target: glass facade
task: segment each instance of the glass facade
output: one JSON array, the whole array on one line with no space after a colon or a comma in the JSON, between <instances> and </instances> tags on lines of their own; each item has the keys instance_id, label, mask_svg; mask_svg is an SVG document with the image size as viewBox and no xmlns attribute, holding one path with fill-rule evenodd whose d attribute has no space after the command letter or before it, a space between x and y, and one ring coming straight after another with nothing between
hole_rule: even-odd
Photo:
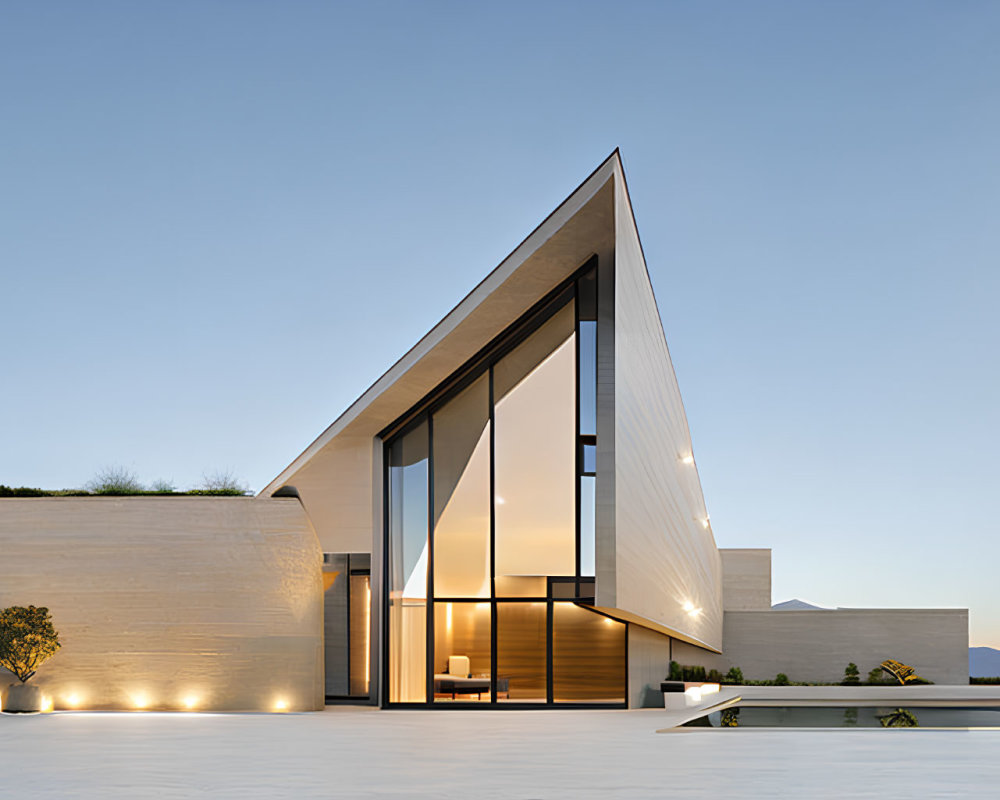
<instances>
[{"instance_id":1,"label":"glass facade","mask_svg":"<svg viewBox=\"0 0 1000 800\"><path fill-rule=\"evenodd\" d=\"M387 439L387 702L437 705L601 703L625 704L625 625L593 610L596 543L597 329L596 267L592 263L480 355L475 363L417 409L402 430Z\"/></svg>"}]
</instances>

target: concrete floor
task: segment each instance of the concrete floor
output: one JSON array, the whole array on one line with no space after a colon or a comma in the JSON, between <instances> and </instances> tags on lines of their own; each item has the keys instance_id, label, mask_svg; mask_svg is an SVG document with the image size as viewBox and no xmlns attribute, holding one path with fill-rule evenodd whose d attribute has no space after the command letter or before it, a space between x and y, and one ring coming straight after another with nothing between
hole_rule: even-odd
<instances>
[{"instance_id":1,"label":"concrete floor","mask_svg":"<svg viewBox=\"0 0 1000 800\"><path fill-rule=\"evenodd\" d=\"M608 798L781 797L838 798L997 797L1000 793L1000 731L862 730L723 730L693 729L657 734L667 715L662 711L381 712L365 709L339 709L316 714L258 715L68 713L25 717L0 716L0 792L3 796L132 798L149 797L283 798L342 797L443 798Z\"/></svg>"}]
</instances>

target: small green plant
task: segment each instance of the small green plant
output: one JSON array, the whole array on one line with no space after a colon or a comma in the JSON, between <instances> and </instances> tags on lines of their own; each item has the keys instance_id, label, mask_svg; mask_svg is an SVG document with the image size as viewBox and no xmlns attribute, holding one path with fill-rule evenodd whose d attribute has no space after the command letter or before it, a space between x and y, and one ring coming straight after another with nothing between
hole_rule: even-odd
<instances>
[{"instance_id":1,"label":"small green plant","mask_svg":"<svg viewBox=\"0 0 1000 800\"><path fill-rule=\"evenodd\" d=\"M788 676L784 673L778 673L774 681L774 685L779 686L785 686L789 685L789 681Z\"/></svg>"},{"instance_id":2,"label":"small green plant","mask_svg":"<svg viewBox=\"0 0 1000 800\"><path fill-rule=\"evenodd\" d=\"M843 685L860 685L860 679L859 670L857 666L854 662L850 662L845 669L845 676L843 681Z\"/></svg>"},{"instance_id":3,"label":"small green plant","mask_svg":"<svg viewBox=\"0 0 1000 800\"><path fill-rule=\"evenodd\" d=\"M39 666L53 656L61 646L47 608L31 606L26 607L14 606L0 611L0 665L12 673L23 683L29 680L35 673Z\"/></svg>"},{"instance_id":4,"label":"small green plant","mask_svg":"<svg viewBox=\"0 0 1000 800\"><path fill-rule=\"evenodd\" d=\"M232 470L226 470L203 474L202 483L192 494L235 495L243 496L249 493L249 487L238 479Z\"/></svg>"},{"instance_id":5,"label":"small green plant","mask_svg":"<svg viewBox=\"0 0 1000 800\"><path fill-rule=\"evenodd\" d=\"M149 491L153 493L166 494L171 494L176 492L176 485L171 481L162 479L154 480L150 486Z\"/></svg>"},{"instance_id":6,"label":"small green plant","mask_svg":"<svg viewBox=\"0 0 1000 800\"><path fill-rule=\"evenodd\" d=\"M727 684L738 685L742 685L744 682L744 677L741 669L737 666L732 666L727 672L724 678L724 682Z\"/></svg>"},{"instance_id":7,"label":"small green plant","mask_svg":"<svg viewBox=\"0 0 1000 800\"><path fill-rule=\"evenodd\" d=\"M91 493L101 495L134 495L143 492L144 488L135 473L122 466L109 466L101 469L86 486Z\"/></svg>"},{"instance_id":8,"label":"small green plant","mask_svg":"<svg viewBox=\"0 0 1000 800\"><path fill-rule=\"evenodd\" d=\"M713 683L722 683L723 677L721 673L717 669L713 669L708 672L707 677L707 681Z\"/></svg>"},{"instance_id":9,"label":"small green plant","mask_svg":"<svg viewBox=\"0 0 1000 800\"><path fill-rule=\"evenodd\" d=\"M669 665L669 680L674 681L683 681L683 674L681 666L677 661L671 661Z\"/></svg>"},{"instance_id":10,"label":"small green plant","mask_svg":"<svg viewBox=\"0 0 1000 800\"><path fill-rule=\"evenodd\" d=\"M884 677L881 667L875 667L868 673L867 683L873 685L881 685L887 683Z\"/></svg>"},{"instance_id":11,"label":"small green plant","mask_svg":"<svg viewBox=\"0 0 1000 800\"><path fill-rule=\"evenodd\" d=\"M682 666L682 679L686 682L704 682L706 679L706 669L702 666Z\"/></svg>"}]
</instances>

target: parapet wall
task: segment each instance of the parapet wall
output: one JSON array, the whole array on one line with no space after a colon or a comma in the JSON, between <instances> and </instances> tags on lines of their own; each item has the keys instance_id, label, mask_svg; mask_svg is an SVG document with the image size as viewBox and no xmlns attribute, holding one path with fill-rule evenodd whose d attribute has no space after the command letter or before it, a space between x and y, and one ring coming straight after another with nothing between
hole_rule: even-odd
<instances>
[{"instance_id":1,"label":"parapet wall","mask_svg":"<svg viewBox=\"0 0 1000 800\"><path fill-rule=\"evenodd\" d=\"M0 499L0 606L32 605L49 607L63 647L32 679L59 708L243 710L315 710L323 708L323 602L320 549L312 527L298 500L230 497L94 497Z\"/></svg>"},{"instance_id":2,"label":"parapet wall","mask_svg":"<svg viewBox=\"0 0 1000 800\"><path fill-rule=\"evenodd\" d=\"M679 642L673 642L673 659L683 664L701 665L724 672L734 665L741 667L746 680L773 679L779 671L794 681L838 682L844 678L844 669L849 662L857 663L863 680L870 669L891 658L912 666L920 676L940 684L968 684L968 609L838 609L834 610L748 611L726 611L724 615L723 654L719 655Z\"/></svg>"}]
</instances>

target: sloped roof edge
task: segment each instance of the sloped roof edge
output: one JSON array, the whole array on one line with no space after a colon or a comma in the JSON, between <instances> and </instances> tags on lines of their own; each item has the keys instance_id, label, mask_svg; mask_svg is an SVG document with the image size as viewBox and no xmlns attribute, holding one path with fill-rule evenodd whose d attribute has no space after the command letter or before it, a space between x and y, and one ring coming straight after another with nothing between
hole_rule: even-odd
<instances>
[{"instance_id":1,"label":"sloped roof edge","mask_svg":"<svg viewBox=\"0 0 1000 800\"><path fill-rule=\"evenodd\" d=\"M435 347L449 333L497 289L509 276L547 241L610 180L617 174L623 174L620 152L617 147L602 163L478 284L440 321L370 386L297 457L260 492L259 496L270 495L281 488L318 453L400 378Z\"/></svg>"}]
</instances>

